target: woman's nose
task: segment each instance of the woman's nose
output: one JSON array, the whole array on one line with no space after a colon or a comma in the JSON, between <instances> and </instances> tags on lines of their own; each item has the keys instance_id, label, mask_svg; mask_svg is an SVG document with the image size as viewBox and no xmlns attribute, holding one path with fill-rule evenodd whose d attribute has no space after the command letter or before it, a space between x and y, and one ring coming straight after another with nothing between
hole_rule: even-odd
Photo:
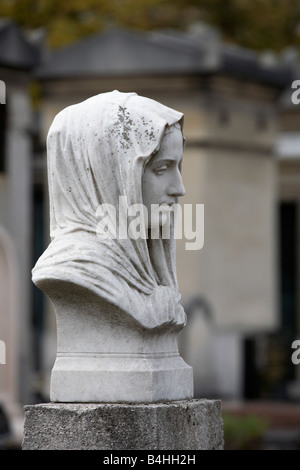
<instances>
[{"instance_id":1,"label":"woman's nose","mask_svg":"<svg viewBox=\"0 0 300 470\"><path fill-rule=\"evenodd\" d=\"M172 178L172 179L169 190L169 195L175 197L181 197L185 195L186 193L186 191L183 182L181 172L178 170L176 174L176 177Z\"/></svg>"}]
</instances>

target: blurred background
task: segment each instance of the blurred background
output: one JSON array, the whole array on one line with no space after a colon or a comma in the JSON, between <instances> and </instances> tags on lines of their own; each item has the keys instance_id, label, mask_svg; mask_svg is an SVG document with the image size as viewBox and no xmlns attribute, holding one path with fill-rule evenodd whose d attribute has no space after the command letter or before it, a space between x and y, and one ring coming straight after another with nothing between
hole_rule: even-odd
<instances>
[{"instance_id":1,"label":"blurred background","mask_svg":"<svg viewBox=\"0 0 300 470\"><path fill-rule=\"evenodd\" d=\"M189 322L178 339L182 356L194 369L195 398L221 398L223 405L226 448L300 449L300 364L292 360L292 343L300 338L300 107L293 81L300 79L299 57L300 45L300 0L75 0L68 2L53 0L0 0L0 79L5 83L5 99L0 106L0 338L2 347L0 361L0 448L21 448L24 405L49 401L49 380L56 353L56 328L54 312L46 297L31 283L31 269L49 242L49 219L45 136L56 113L65 107L99 93L117 89L150 97L184 113L186 145L183 167L183 177L187 193L181 203L205 204L204 247L200 250L186 250L185 239L177 241L177 269L179 286Z\"/></svg>"}]
</instances>

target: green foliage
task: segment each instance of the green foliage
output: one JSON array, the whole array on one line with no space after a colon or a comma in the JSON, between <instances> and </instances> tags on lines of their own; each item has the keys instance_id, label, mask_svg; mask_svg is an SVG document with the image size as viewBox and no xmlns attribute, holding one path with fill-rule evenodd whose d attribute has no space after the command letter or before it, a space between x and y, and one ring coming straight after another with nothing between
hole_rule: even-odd
<instances>
[{"instance_id":1,"label":"green foliage","mask_svg":"<svg viewBox=\"0 0 300 470\"><path fill-rule=\"evenodd\" d=\"M267 421L255 415L242 416L238 416L228 413L224 413L223 416L225 449L232 450L240 450L253 449L259 445L262 438L269 425Z\"/></svg>"},{"instance_id":2,"label":"green foliage","mask_svg":"<svg viewBox=\"0 0 300 470\"><path fill-rule=\"evenodd\" d=\"M144 0L68 0L64 1L58 0L1 0L0 7L0 17L8 17L14 19L20 26L30 29L46 27L50 46L54 47L68 44L87 35L98 32L112 25L116 25L141 30L147 30L165 28L186 29L196 21L203 21L216 26L223 34L226 39L244 46L260 50L268 48L279 51L288 46L300 47L300 0Z\"/></svg>"}]
</instances>

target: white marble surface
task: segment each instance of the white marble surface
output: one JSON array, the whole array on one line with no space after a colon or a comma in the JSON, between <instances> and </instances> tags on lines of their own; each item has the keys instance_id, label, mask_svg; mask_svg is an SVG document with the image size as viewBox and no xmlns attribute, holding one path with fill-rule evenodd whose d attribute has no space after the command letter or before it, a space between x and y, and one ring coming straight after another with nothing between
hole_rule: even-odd
<instances>
[{"instance_id":1,"label":"white marble surface","mask_svg":"<svg viewBox=\"0 0 300 470\"><path fill-rule=\"evenodd\" d=\"M178 130L182 134L183 115L157 102L134 94L115 91L98 95L78 104L67 108L57 115L49 131L47 143L49 190L50 194L50 244L33 269L33 282L49 296L56 310L58 343L57 356L51 379L51 401L110 401L153 401L191 398L193 394L192 370L178 354L177 335L186 323L186 315L180 303L175 264L175 239L117 238L102 238L97 235L99 206L110 203L118 212L120 196L125 197L128 205L143 203L143 176L148 163L159 152L165 134L177 124L177 142ZM164 195L170 200L161 202L174 202L183 191L179 167L182 150L177 152L176 169L178 187L171 190L166 185ZM172 138L163 152L172 159ZM111 224L107 230L111 234Z\"/></svg>"}]
</instances>

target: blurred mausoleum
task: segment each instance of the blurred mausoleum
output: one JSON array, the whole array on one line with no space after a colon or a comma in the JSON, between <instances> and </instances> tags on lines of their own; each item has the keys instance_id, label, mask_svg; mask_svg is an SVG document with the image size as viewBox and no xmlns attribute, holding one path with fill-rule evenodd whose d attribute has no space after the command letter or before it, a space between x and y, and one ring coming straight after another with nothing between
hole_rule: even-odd
<instances>
[{"instance_id":1,"label":"blurred mausoleum","mask_svg":"<svg viewBox=\"0 0 300 470\"><path fill-rule=\"evenodd\" d=\"M189 322L179 338L183 358L194 368L195 396L231 400L258 399L300 401L300 367L291 362L291 343L300 337L300 308L298 296L300 249L300 117L299 106L293 105L291 83L300 76L297 56L290 51L280 57L258 53L225 43L216 30L204 25L197 25L188 32L156 31L145 33L119 29L111 29L52 52L22 34L13 23L5 22L0 27L0 78L7 86L7 103L0 106L0 290L1 294L0 339L7 344L7 365L0 365L0 395L3 403L12 401L21 404L48 400L50 374L56 352L56 334L55 315L49 302L31 282L31 269L49 242L48 199L46 164L46 135L54 117L61 109L96 94L113 90L133 91L161 102L184 113L186 145L183 166L183 178L187 192L181 204L205 204L204 245L202 249L188 251L185 238L177 241L177 269L179 286ZM38 107L32 105L29 84L40 88L41 100Z\"/></svg>"},{"instance_id":2,"label":"blurred mausoleum","mask_svg":"<svg viewBox=\"0 0 300 470\"><path fill-rule=\"evenodd\" d=\"M32 348L33 321L32 310L32 288L29 275L32 264L33 234L32 218L33 214L32 193L33 189L32 168L33 155L31 134L32 110L29 89L34 68L38 65L38 49L26 40L17 26L10 22L1 20L0 25L0 76L5 85L5 103L0 105L0 339L6 345L5 364L0 364L0 446L4 431L19 433L19 421L22 417L21 405L32 396L32 382L34 375ZM4 418L7 413L11 416L10 423L16 429L8 429Z\"/></svg>"}]
</instances>

